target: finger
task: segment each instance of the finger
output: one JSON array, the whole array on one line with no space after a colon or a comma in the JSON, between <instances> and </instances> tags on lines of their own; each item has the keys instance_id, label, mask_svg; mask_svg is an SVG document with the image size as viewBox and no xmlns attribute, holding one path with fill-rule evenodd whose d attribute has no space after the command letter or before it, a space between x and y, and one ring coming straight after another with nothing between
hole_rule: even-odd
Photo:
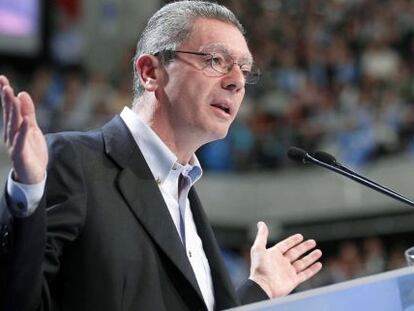
<instances>
[{"instance_id":1,"label":"finger","mask_svg":"<svg viewBox=\"0 0 414 311\"><path fill-rule=\"evenodd\" d=\"M1 95L3 114L3 140L6 141L7 133L7 128L10 111L11 101L14 95L13 93L13 89L7 84L8 85L4 85L1 89Z\"/></svg>"},{"instance_id":2,"label":"finger","mask_svg":"<svg viewBox=\"0 0 414 311\"><path fill-rule=\"evenodd\" d=\"M13 144L14 138L16 134L16 133L19 129L23 120L20 111L20 100L16 97L15 96L12 100L12 104L10 107L9 118L7 128L7 135L6 139L9 144Z\"/></svg>"},{"instance_id":3,"label":"finger","mask_svg":"<svg viewBox=\"0 0 414 311\"><path fill-rule=\"evenodd\" d=\"M311 239L304 242L303 242L296 246L288 250L285 254L285 256L291 261L289 262L293 262L296 260L304 254L315 247L317 245L316 244L315 240Z\"/></svg>"},{"instance_id":4,"label":"finger","mask_svg":"<svg viewBox=\"0 0 414 311\"><path fill-rule=\"evenodd\" d=\"M274 247L284 254L288 250L302 242L304 238L303 237L301 234L295 234L283 240L275 245Z\"/></svg>"},{"instance_id":5,"label":"finger","mask_svg":"<svg viewBox=\"0 0 414 311\"><path fill-rule=\"evenodd\" d=\"M308 268L298 273L298 279L299 283L301 283L309 279L315 275L321 270L322 266L323 265L319 262L316 262Z\"/></svg>"},{"instance_id":6,"label":"finger","mask_svg":"<svg viewBox=\"0 0 414 311\"><path fill-rule=\"evenodd\" d=\"M317 261L322 255L322 254L321 250L317 249L300 259L296 261L292 264L297 272L300 272L306 269Z\"/></svg>"},{"instance_id":7,"label":"finger","mask_svg":"<svg viewBox=\"0 0 414 311\"><path fill-rule=\"evenodd\" d=\"M4 86L9 85L10 85L9 81L6 76L2 75L0 75L0 91L2 90Z\"/></svg>"},{"instance_id":8,"label":"finger","mask_svg":"<svg viewBox=\"0 0 414 311\"><path fill-rule=\"evenodd\" d=\"M17 97L20 99L21 105L20 110L21 108L21 114L23 118L27 117L30 125L37 125L35 111L35 109L33 101L30 95L26 92L20 92Z\"/></svg>"},{"instance_id":9,"label":"finger","mask_svg":"<svg viewBox=\"0 0 414 311\"><path fill-rule=\"evenodd\" d=\"M9 136L10 120L12 113L13 107L16 100L17 100L14 94L14 92L10 85L7 85L3 87L2 98L3 108L3 112L4 136L3 138L6 142Z\"/></svg>"},{"instance_id":10,"label":"finger","mask_svg":"<svg viewBox=\"0 0 414 311\"><path fill-rule=\"evenodd\" d=\"M254 242L252 248L252 250L259 249L266 249L267 241L269 232L268 229L267 225L263 222L261 221L257 223L258 231Z\"/></svg>"},{"instance_id":11,"label":"finger","mask_svg":"<svg viewBox=\"0 0 414 311\"><path fill-rule=\"evenodd\" d=\"M3 125L7 124L6 123L6 116L8 112L9 111L5 111L5 94L4 89L6 86L10 86L10 84L6 76L2 75L0 75L0 97L2 105L3 113Z\"/></svg>"}]
</instances>

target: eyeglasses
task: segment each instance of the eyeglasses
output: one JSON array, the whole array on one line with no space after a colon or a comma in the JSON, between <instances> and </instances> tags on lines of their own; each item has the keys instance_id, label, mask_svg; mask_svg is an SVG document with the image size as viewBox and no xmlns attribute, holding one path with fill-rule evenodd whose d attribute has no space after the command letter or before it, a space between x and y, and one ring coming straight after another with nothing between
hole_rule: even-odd
<instances>
[{"instance_id":1,"label":"eyeglasses","mask_svg":"<svg viewBox=\"0 0 414 311\"><path fill-rule=\"evenodd\" d=\"M234 59L228 53L220 52L198 52L178 50L165 50L161 52L155 53L156 56L160 54L164 56L165 60L174 58L176 53L180 53L191 54L205 57L204 61L206 65L203 69L208 67L212 69L215 73L222 75L229 73L232 69L234 65L238 65L244 77L246 84L256 84L260 77L261 73L259 68L253 63L240 64L240 63L234 61Z\"/></svg>"}]
</instances>

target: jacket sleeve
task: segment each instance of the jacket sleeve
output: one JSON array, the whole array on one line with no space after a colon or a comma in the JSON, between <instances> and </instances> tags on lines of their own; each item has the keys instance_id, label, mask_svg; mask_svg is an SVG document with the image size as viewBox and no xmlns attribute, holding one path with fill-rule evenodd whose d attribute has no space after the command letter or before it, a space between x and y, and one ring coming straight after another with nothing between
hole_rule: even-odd
<instances>
[{"instance_id":1,"label":"jacket sleeve","mask_svg":"<svg viewBox=\"0 0 414 311\"><path fill-rule=\"evenodd\" d=\"M269 298L265 291L256 283L249 279L239 288L238 287L237 293L238 295L242 305L256 302L264 300L268 300Z\"/></svg>"},{"instance_id":2,"label":"jacket sleeve","mask_svg":"<svg viewBox=\"0 0 414 311\"><path fill-rule=\"evenodd\" d=\"M49 162L45 193L34 213L26 218L13 217L8 222L0 224L1 236L7 235L7 241L0 246L0 310L11 311L31 311L38 310L45 311L52 310L53 300L53 292L57 288L53 285L59 271L61 255L66 245L74 241L80 233L84 222L86 201L81 165L78 153L70 141L60 136L53 136L48 138L49 150ZM5 193L0 204L7 204L7 197Z\"/></svg>"},{"instance_id":3,"label":"jacket sleeve","mask_svg":"<svg viewBox=\"0 0 414 311\"><path fill-rule=\"evenodd\" d=\"M0 293L1 310L9 311L14 310L35 310L39 304L39 297L41 296L42 282L42 266L46 241L46 232L44 198L34 213L30 216L25 218L13 218L7 223L1 225L4 230L1 234L7 235L7 239L1 246L2 251L0 265L1 276Z\"/></svg>"}]
</instances>

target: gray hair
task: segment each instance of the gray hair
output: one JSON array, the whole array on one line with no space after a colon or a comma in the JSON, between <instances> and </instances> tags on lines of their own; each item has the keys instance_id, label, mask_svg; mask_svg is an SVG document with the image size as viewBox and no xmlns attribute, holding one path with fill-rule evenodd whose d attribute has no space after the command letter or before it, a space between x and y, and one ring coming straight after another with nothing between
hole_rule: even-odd
<instances>
[{"instance_id":1,"label":"gray hair","mask_svg":"<svg viewBox=\"0 0 414 311\"><path fill-rule=\"evenodd\" d=\"M206 1L189 0L173 2L164 6L153 15L149 20L137 43L136 52L133 59L133 66L134 78L133 85L135 99L143 95L144 89L140 82L138 73L136 72L135 63L138 57L143 54L154 54L164 51L177 49L188 37L192 31L194 23L197 18L204 18L218 20L233 25L239 29L242 34L244 34L244 28L234 14L227 8L219 4Z\"/></svg>"}]
</instances>

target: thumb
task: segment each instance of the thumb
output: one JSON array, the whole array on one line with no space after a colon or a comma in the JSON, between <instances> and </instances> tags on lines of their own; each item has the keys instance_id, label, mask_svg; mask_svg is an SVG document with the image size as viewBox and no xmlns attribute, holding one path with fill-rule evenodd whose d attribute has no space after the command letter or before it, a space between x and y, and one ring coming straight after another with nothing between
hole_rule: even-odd
<instances>
[{"instance_id":1,"label":"thumb","mask_svg":"<svg viewBox=\"0 0 414 311\"><path fill-rule=\"evenodd\" d=\"M267 225L263 222L261 221L257 223L257 225L258 231L254 242L252 248L257 248L266 249L267 242L269 231Z\"/></svg>"}]
</instances>

